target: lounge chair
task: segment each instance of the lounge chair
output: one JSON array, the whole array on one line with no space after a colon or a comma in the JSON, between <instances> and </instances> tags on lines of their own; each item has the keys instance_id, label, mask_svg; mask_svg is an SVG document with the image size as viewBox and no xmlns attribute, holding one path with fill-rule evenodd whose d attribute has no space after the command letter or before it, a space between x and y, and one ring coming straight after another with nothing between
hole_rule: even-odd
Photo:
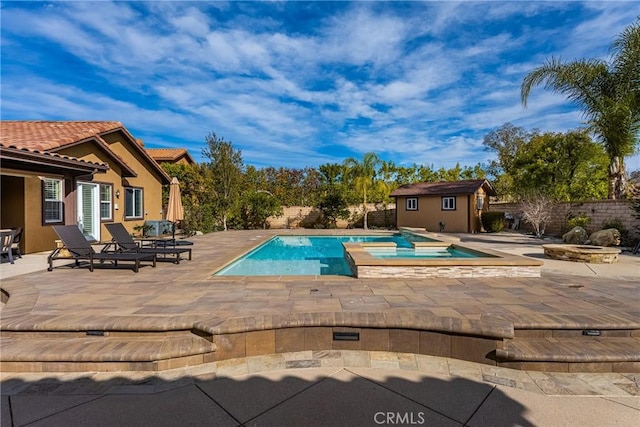
<instances>
[{"instance_id":1,"label":"lounge chair","mask_svg":"<svg viewBox=\"0 0 640 427\"><path fill-rule=\"evenodd\" d=\"M53 260L58 259L74 259L77 266L80 260L89 260L89 270L93 273L94 263L96 260L101 262L110 261L117 267L118 261L134 261L134 272L138 272L140 261L152 261L155 268L156 264L156 255L152 253L113 253L95 252L89 241L87 241L85 237L76 225L64 225L62 226L54 226L52 227L64 244L64 248L57 248L48 256L48 271L52 271L53 267ZM61 252L66 249L68 254Z\"/></svg>"},{"instance_id":2,"label":"lounge chair","mask_svg":"<svg viewBox=\"0 0 640 427\"><path fill-rule=\"evenodd\" d=\"M175 255L174 262L178 264L182 258L181 259L181 254L188 253L188 259L192 260L192 252L191 248L177 247L159 247L157 246L153 247L143 246L137 242L135 242L123 225L120 223L110 223L105 225L108 231L112 236L116 247L114 251L124 253L146 253L155 254L156 256L163 255ZM104 247L106 251L108 248Z\"/></svg>"}]
</instances>

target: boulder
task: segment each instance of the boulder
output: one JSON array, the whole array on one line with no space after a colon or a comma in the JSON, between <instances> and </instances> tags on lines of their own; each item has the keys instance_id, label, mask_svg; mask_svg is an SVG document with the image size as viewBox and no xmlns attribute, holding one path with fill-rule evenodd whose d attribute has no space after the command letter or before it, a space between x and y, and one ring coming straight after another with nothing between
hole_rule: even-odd
<instances>
[{"instance_id":1,"label":"boulder","mask_svg":"<svg viewBox=\"0 0 640 427\"><path fill-rule=\"evenodd\" d=\"M563 242L569 244L575 244L579 245L583 244L587 241L588 235L585 229L579 226L576 226L562 236Z\"/></svg>"},{"instance_id":2,"label":"boulder","mask_svg":"<svg viewBox=\"0 0 640 427\"><path fill-rule=\"evenodd\" d=\"M613 227L609 229L602 230L592 233L589 237L589 239L586 243L597 246L616 246L620 245L621 240L621 236L619 231Z\"/></svg>"}]
</instances>

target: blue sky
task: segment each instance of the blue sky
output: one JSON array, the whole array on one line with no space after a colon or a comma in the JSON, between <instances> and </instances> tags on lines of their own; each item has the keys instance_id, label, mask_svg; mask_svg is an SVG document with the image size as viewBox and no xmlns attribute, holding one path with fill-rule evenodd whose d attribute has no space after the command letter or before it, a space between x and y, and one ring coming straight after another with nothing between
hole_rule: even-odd
<instances>
[{"instance_id":1,"label":"blue sky","mask_svg":"<svg viewBox=\"0 0 640 427\"><path fill-rule=\"evenodd\" d=\"M534 89L526 109L520 104L520 85L525 74L552 55L567 60L582 58L608 58L608 49L615 36L636 19L638 2L444 2L96 2L70 1L66 2L2 2L1 23L2 54L1 115L4 120L119 120L149 148L184 147L200 162L206 134L213 131L241 149L246 165L304 167L336 162L371 151L398 164L419 163L450 168L457 163L471 166L492 158L482 147L483 136L507 122L530 129L559 132L581 126L581 112L562 97L540 88ZM627 159L628 170L640 169L640 156Z\"/></svg>"}]
</instances>

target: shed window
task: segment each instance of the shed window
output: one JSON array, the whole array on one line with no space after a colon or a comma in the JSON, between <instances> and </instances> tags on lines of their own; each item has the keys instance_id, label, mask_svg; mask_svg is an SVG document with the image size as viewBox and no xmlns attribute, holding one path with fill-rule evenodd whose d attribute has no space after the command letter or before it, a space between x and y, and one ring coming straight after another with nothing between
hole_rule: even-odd
<instances>
[{"instance_id":1,"label":"shed window","mask_svg":"<svg viewBox=\"0 0 640 427\"><path fill-rule=\"evenodd\" d=\"M418 198L407 198L406 201L406 210L409 211L414 211L418 210Z\"/></svg>"},{"instance_id":2,"label":"shed window","mask_svg":"<svg viewBox=\"0 0 640 427\"><path fill-rule=\"evenodd\" d=\"M43 181L43 219L45 224L59 224L63 223L64 202L63 201L63 179L44 178Z\"/></svg>"},{"instance_id":3,"label":"shed window","mask_svg":"<svg viewBox=\"0 0 640 427\"><path fill-rule=\"evenodd\" d=\"M442 210L456 210L456 198L454 197L449 196L445 197L442 197Z\"/></svg>"}]
</instances>

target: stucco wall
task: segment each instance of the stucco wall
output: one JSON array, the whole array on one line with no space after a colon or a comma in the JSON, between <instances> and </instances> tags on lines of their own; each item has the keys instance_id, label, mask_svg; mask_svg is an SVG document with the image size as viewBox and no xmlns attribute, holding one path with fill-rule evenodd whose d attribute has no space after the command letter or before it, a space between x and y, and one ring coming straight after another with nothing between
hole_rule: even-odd
<instances>
[{"instance_id":1,"label":"stucco wall","mask_svg":"<svg viewBox=\"0 0 640 427\"><path fill-rule=\"evenodd\" d=\"M128 230L132 231L133 226L141 224L146 220L157 220L164 219L164 215L162 203L162 176L152 167L147 159L139 152L132 147L129 142L125 142L124 135L118 132L106 135L102 138L109 143L109 147L131 167L134 169L138 176L134 178L127 177L125 181L129 186L145 188L144 195L144 220L140 221L124 220L123 204L121 208L121 218Z\"/></svg>"},{"instance_id":2,"label":"stucco wall","mask_svg":"<svg viewBox=\"0 0 640 427\"><path fill-rule=\"evenodd\" d=\"M104 135L103 139L109 143L109 148L131 168L135 171L138 176L121 178L122 171L119 164L93 143L87 143L63 149L59 153L87 160L102 163L108 163L110 168L106 173L96 174L92 182L113 185L113 222L121 222L130 233L134 232L133 227L143 224L145 220L158 220L163 219L161 177L135 149L131 147L131 143L125 140L124 135L119 132ZM144 218L140 220L130 220L125 218L125 196L124 187L139 187L144 188L144 195L143 206ZM102 223L100 240L109 240L110 236ZM120 198L115 196L119 190Z\"/></svg>"},{"instance_id":3,"label":"stucco wall","mask_svg":"<svg viewBox=\"0 0 640 427\"><path fill-rule=\"evenodd\" d=\"M24 217L25 221L24 234L23 239L25 243L25 253L37 252L51 250L55 248L54 242L57 237L51 227L42 225L42 182L39 176L25 177L25 215ZM67 201L65 198L65 214L68 210L67 205ZM65 179L65 191L68 191L67 181Z\"/></svg>"},{"instance_id":4,"label":"stucco wall","mask_svg":"<svg viewBox=\"0 0 640 427\"><path fill-rule=\"evenodd\" d=\"M465 232L472 231L475 225L475 221L469 218L470 214L472 219L475 215L472 211L475 204L470 202L470 195L455 195L456 199L456 210L442 210L442 196L422 196L418 197L418 210L406 210L406 201L407 197L397 197L397 227L414 227L423 228L433 231L437 231L440 229L439 222L445 223L444 232Z\"/></svg>"}]
</instances>

